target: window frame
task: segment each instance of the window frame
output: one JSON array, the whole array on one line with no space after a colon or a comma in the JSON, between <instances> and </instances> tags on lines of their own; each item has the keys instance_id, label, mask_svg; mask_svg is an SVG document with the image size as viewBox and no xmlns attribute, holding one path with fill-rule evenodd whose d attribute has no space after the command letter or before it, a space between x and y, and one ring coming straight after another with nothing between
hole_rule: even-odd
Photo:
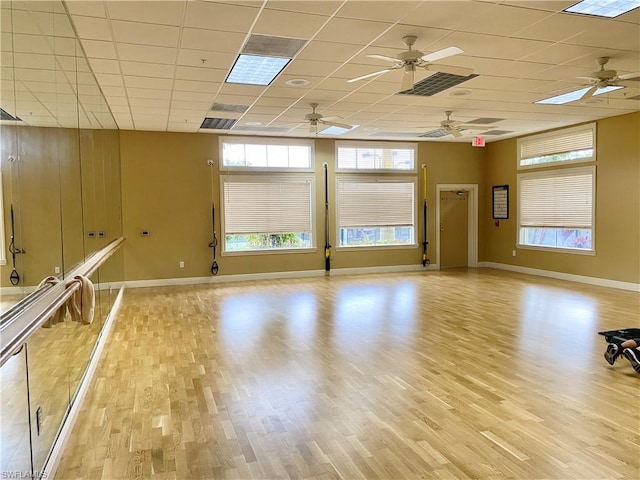
<instances>
[{"instance_id":1,"label":"window frame","mask_svg":"<svg viewBox=\"0 0 640 480\"><path fill-rule=\"evenodd\" d=\"M417 174L418 168L418 144L415 142L376 142L348 140L337 140L335 143L335 169L336 173L370 174L389 174L398 175ZM387 149L391 150L396 149L405 149L413 151L413 169L376 168L371 169L345 168L341 168L339 164L339 152L340 148Z\"/></svg>"},{"instance_id":2,"label":"window frame","mask_svg":"<svg viewBox=\"0 0 640 480\"><path fill-rule=\"evenodd\" d=\"M568 165L593 162L596 161L597 149L597 138L596 123L585 124L544 133L517 138L517 147L516 164L517 170L525 170L543 168L556 167ZM592 156L587 157L549 162L543 162L530 165L522 165L522 161L527 159L522 157L522 147L528 144L541 142L569 136L581 132L590 132L592 137L592 142L591 147L593 152Z\"/></svg>"},{"instance_id":3,"label":"window frame","mask_svg":"<svg viewBox=\"0 0 640 480\"><path fill-rule=\"evenodd\" d=\"M268 173L261 172L259 175L251 174L255 171L251 166L249 171L245 170L242 174L234 174L220 175L219 181L221 213L220 216L221 235L220 244L221 256L267 255L276 254L289 254L312 253L317 251L316 238L317 229L316 226L316 197L315 176L302 174L286 174L268 171ZM227 249L226 234L226 217L227 213L225 208L224 185L229 180L237 182L262 182L266 183L301 182L309 182L310 186L310 199L309 210L311 231L309 232L310 242L310 247L248 250L235 251Z\"/></svg>"},{"instance_id":4,"label":"window frame","mask_svg":"<svg viewBox=\"0 0 640 480\"><path fill-rule=\"evenodd\" d=\"M516 243L517 248L550 252L575 254L582 255L596 255L596 249L596 172L596 164L584 166L575 166L563 168L555 168L539 170L534 172L525 172L517 174L518 205L517 212L517 220ZM527 227L521 226L521 216L522 206L521 191L522 193L521 183L523 179L532 178L546 178L567 176L570 174L578 174L582 172L591 174L592 189L591 192L592 205L591 203L591 249L586 249L570 248L553 246L531 245L522 243L523 234L522 229Z\"/></svg>"},{"instance_id":5,"label":"window frame","mask_svg":"<svg viewBox=\"0 0 640 480\"><path fill-rule=\"evenodd\" d=\"M376 174L369 173L356 175L352 174L345 175L343 174L336 176L334 188L336 208L335 209L335 247L337 251L348 251L383 250L406 249L414 249L418 247L418 210L417 206L418 184L418 180L417 175L408 175L406 170L401 171L395 170L390 174L388 170L378 170ZM339 184L342 180L353 183L410 183L413 187L413 201L411 206L412 212L413 242L409 244L366 245L356 245L346 246L340 245L340 215ZM404 175L397 175L398 172L404 172Z\"/></svg>"},{"instance_id":6,"label":"window frame","mask_svg":"<svg viewBox=\"0 0 640 480\"><path fill-rule=\"evenodd\" d=\"M3 191L3 187L2 170L0 170L0 265L3 266L7 264L7 253L5 250L6 247L5 242L5 233L4 214Z\"/></svg>"},{"instance_id":7,"label":"window frame","mask_svg":"<svg viewBox=\"0 0 640 480\"><path fill-rule=\"evenodd\" d=\"M232 172L232 171L245 172L268 173L266 174L288 172L311 173L315 172L315 142L309 139L275 138L238 136L221 136L219 139L219 170L222 172ZM236 166L228 166L224 164L224 144L260 145L299 146L310 147L309 160L309 167L300 168L294 167L268 167Z\"/></svg>"}]
</instances>

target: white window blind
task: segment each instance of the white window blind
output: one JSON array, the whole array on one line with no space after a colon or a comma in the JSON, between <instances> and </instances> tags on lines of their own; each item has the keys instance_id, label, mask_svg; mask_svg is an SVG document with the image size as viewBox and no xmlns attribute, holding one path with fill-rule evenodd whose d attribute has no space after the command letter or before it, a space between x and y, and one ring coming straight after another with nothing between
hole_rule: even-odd
<instances>
[{"instance_id":1,"label":"white window blind","mask_svg":"<svg viewBox=\"0 0 640 480\"><path fill-rule=\"evenodd\" d=\"M518 158L520 167L536 165L572 161L589 161L594 159L595 139L595 124L591 124L565 129L560 131L531 136L518 140Z\"/></svg>"},{"instance_id":2,"label":"white window blind","mask_svg":"<svg viewBox=\"0 0 640 480\"><path fill-rule=\"evenodd\" d=\"M593 203L595 167L568 169L542 175L530 174L519 174L519 222L521 227L551 227L574 228L593 228Z\"/></svg>"},{"instance_id":3,"label":"white window blind","mask_svg":"<svg viewBox=\"0 0 640 480\"><path fill-rule=\"evenodd\" d=\"M279 234L295 232L299 233L312 231L312 183L310 179L286 180L271 179L264 181L253 178L249 179L233 177L223 179L224 211L224 224L225 234L247 234L260 233Z\"/></svg>"},{"instance_id":4,"label":"white window blind","mask_svg":"<svg viewBox=\"0 0 640 480\"><path fill-rule=\"evenodd\" d=\"M406 171L415 169L415 164L416 146L412 144L400 143L388 143L382 144L350 142L336 142L337 170L349 171L350 170L395 170Z\"/></svg>"},{"instance_id":5,"label":"white window blind","mask_svg":"<svg viewBox=\"0 0 640 480\"><path fill-rule=\"evenodd\" d=\"M338 219L339 227L405 226L412 226L414 222L414 185L413 181L407 182L367 181L357 182L338 179Z\"/></svg>"}]
</instances>

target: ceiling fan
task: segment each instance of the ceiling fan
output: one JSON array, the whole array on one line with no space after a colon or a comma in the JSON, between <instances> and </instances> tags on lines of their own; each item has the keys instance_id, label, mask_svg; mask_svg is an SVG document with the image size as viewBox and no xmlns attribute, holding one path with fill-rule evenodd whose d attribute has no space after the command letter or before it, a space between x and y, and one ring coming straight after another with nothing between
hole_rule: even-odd
<instances>
[{"instance_id":1,"label":"ceiling fan","mask_svg":"<svg viewBox=\"0 0 640 480\"><path fill-rule=\"evenodd\" d=\"M347 80L350 83L386 73L395 70L404 69L404 74L401 80L401 90L408 90L412 88L414 84L415 72L417 68L439 72L463 76L469 76L473 71L469 68L449 66L430 63L438 60L462 53L463 50L454 46L448 47L432 53L426 54L420 51L411 49L418 38L414 35L404 36L402 40L408 50L400 53L394 58L389 56L373 54L368 57L393 63L394 65L388 68L361 76Z\"/></svg>"},{"instance_id":2,"label":"ceiling fan","mask_svg":"<svg viewBox=\"0 0 640 480\"><path fill-rule=\"evenodd\" d=\"M616 70L606 70L605 65L609 62L609 57L600 57L596 60L601 69L594 72L589 76L583 77L576 77L580 79L587 80L591 86L577 101L582 101L588 99L598 92L599 89L603 89L609 87L625 87L619 84L629 80L640 80L640 72L632 73L630 74L618 75Z\"/></svg>"},{"instance_id":3,"label":"ceiling fan","mask_svg":"<svg viewBox=\"0 0 640 480\"><path fill-rule=\"evenodd\" d=\"M467 129L482 130L482 128L477 125L467 125L463 124L463 122L451 120L450 117L453 112L451 111L445 111L446 119L440 122L440 125L438 129L426 133L434 133L438 132L442 130L447 133L438 136L444 136L449 134L457 138L463 136L462 131Z\"/></svg>"},{"instance_id":4,"label":"ceiling fan","mask_svg":"<svg viewBox=\"0 0 640 480\"><path fill-rule=\"evenodd\" d=\"M339 117L325 117L321 114L316 112L316 108L318 107L318 103L311 103L312 112L305 115L305 121L308 122L310 127L309 132L310 134L315 135L318 131L318 124L329 126L333 126L346 129L352 129L354 126L334 121L341 118Z\"/></svg>"}]
</instances>

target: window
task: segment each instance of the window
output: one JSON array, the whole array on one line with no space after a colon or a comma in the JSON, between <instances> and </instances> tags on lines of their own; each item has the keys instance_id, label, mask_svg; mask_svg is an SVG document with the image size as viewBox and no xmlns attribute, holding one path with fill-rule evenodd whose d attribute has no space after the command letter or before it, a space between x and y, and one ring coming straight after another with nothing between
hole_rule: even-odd
<instances>
[{"instance_id":1,"label":"window","mask_svg":"<svg viewBox=\"0 0 640 480\"><path fill-rule=\"evenodd\" d=\"M369 142L336 142L337 171L415 171L415 157L417 148L415 144L395 143L385 143L377 144Z\"/></svg>"},{"instance_id":2,"label":"window","mask_svg":"<svg viewBox=\"0 0 640 480\"><path fill-rule=\"evenodd\" d=\"M412 178L370 178L342 177L337 179L338 247L358 247L415 245L415 197L416 181Z\"/></svg>"},{"instance_id":3,"label":"window","mask_svg":"<svg viewBox=\"0 0 640 480\"><path fill-rule=\"evenodd\" d=\"M595 161L595 123L576 127L564 129L558 131L522 138L517 140L518 156L518 167L519 169L571 163Z\"/></svg>"},{"instance_id":4,"label":"window","mask_svg":"<svg viewBox=\"0 0 640 480\"><path fill-rule=\"evenodd\" d=\"M221 180L223 197L223 229L224 233L223 252L239 252L308 249L313 247L313 220L312 215L313 181L312 177L288 176L223 176Z\"/></svg>"},{"instance_id":5,"label":"window","mask_svg":"<svg viewBox=\"0 0 640 480\"><path fill-rule=\"evenodd\" d=\"M595 166L573 168L556 169L518 175L518 196L519 246L561 249L571 251L594 252L594 224Z\"/></svg>"},{"instance_id":6,"label":"window","mask_svg":"<svg viewBox=\"0 0 640 480\"><path fill-rule=\"evenodd\" d=\"M312 171L313 146L312 142L305 140L295 141L297 140L258 139L239 137L223 139L221 156L223 169L245 169L273 171Z\"/></svg>"}]
</instances>

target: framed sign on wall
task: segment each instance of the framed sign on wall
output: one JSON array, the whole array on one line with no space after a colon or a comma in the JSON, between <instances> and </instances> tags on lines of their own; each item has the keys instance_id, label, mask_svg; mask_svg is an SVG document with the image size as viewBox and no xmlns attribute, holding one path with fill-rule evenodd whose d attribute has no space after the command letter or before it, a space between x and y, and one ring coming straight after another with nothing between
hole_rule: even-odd
<instances>
[{"instance_id":1,"label":"framed sign on wall","mask_svg":"<svg viewBox=\"0 0 640 480\"><path fill-rule=\"evenodd\" d=\"M498 186L492 186L492 205L493 219L509 219L509 185L500 185Z\"/></svg>"}]
</instances>

